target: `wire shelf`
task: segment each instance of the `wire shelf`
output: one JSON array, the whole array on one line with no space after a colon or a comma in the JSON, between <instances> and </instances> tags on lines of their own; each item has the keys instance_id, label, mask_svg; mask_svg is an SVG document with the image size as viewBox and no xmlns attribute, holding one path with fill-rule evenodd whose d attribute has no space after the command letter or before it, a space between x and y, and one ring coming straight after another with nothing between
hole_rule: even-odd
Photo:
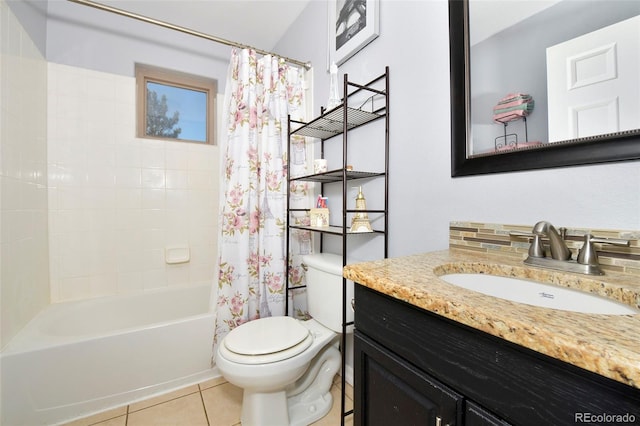
<instances>
[{"instance_id":1,"label":"wire shelf","mask_svg":"<svg viewBox=\"0 0 640 426\"><path fill-rule=\"evenodd\" d=\"M308 123L301 123L301 126L291 131L291 134L296 135L326 139L341 134L344 130L344 106L341 105ZM347 131L380 118L384 117L385 113L375 113L349 107L347 107Z\"/></svg>"},{"instance_id":2,"label":"wire shelf","mask_svg":"<svg viewBox=\"0 0 640 426\"><path fill-rule=\"evenodd\" d=\"M325 183L341 182L343 177L343 168L322 173L296 177L292 177L290 181L305 181ZM380 172L367 172L347 170L346 175L347 180L352 180L369 178L371 177L384 176L384 173Z\"/></svg>"}]
</instances>

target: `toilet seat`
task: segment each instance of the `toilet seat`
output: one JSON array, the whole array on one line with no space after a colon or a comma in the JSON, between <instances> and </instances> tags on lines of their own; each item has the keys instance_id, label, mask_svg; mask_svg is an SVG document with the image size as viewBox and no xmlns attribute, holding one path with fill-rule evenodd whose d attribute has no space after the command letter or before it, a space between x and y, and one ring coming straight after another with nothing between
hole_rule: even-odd
<instances>
[{"instance_id":1,"label":"toilet seat","mask_svg":"<svg viewBox=\"0 0 640 426\"><path fill-rule=\"evenodd\" d=\"M308 328L294 318L286 316L280 317L268 317L248 322L232 330L223 340L220 350L222 355L229 361L244 364L262 364L280 361L297 355L309 347L313 341L313 337Z\"/></svg>"}]
</instances>

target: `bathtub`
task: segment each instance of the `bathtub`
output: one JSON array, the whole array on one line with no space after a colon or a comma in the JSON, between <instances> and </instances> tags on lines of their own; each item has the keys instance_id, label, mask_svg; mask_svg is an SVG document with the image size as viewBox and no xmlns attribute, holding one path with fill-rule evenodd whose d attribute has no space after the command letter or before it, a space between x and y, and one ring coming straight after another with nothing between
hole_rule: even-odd
<instances>
[{"instance_id":1,"label":"bathtub","mask_svg":"<svg viewBox=\"0 0 640 426\"><path fill-rule=\"evenodd\" d=\"M58 424L130 403L219 376L217 369L211 367L211 348L215 317L210 310L210 285L204 286L165 290L127 296L113 296L75 302L52 304L39 313L19 334L14 337L0 354L1 398L1 426Z\"/></svg>"}]
</instances>

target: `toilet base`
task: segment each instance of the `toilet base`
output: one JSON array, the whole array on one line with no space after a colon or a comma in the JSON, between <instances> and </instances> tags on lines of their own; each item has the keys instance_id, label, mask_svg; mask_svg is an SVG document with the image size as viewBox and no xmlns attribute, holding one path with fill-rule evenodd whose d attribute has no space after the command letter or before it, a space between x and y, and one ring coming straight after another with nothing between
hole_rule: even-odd
<instances>
[{"instance_id":1,"label":"toilet base","mask_svg":"<svg viewBox=\"0 0 640 426\"><path fill-rule=\"evenodd\" d=\"M245 389L243 395L241 420L242 426L254 426L289 425L289 414L287 408L287 397L285 391L267 392L252 392Z\"/></svg>"},{"instance_id":2,"label":"toilet base","mask_svg":"<svg viewBox=\"0 0 640 426\"><path fill-rule=\"evenodd\" d=\"M305 377L301 379L290 387L288 401L290 426L306 426L325 416L332 409L333 399L330 391L335 375L339 370L341 361L340 353L335 345L329 345L313 360Z\"/></svg>"},{"instance_id":3,"label":"toilet base","mask_svg":"<svg viewBox=\"0 0 640 426\"><path fill-rule=\"evenodd\" d=\"M243 426L279 426L283 425L296 426L306 426L324 417L332 409L333 398L330 392L318 396L311 401L303 395L298 395L287 398L284 391L268 393L256 393L245 391L243 395L242 415L241 422ZM265 413L268 413L268 418L265 418Z\"/></svg>"},{"instance_id":4,"label":"toilet base","mask_svg":"<svg viewBox=\"0 0 640 426\"><path fill-rule=\"evenodd\" d=\"M330 392L328 392L323 395L319 395L315 400L310 401L301 399L299 395L288 398L288 409L290 421L290 426L307 426L328 414L332 407L333 403L333 398Z\"/></svg>"},{"instance_id":5,"label":"toilet base","mask_svg":"<svg viewBox=\"0 0 640 426\"><path fill-rule=\"evenodd\" d=\"M330 411L333 404L333 398L330 391L334 377L340 367L340 353L332 344L322 350L312 362L307 373L287 389L271 392L253 392L244 388L241 420L243 426L306 426L322 418Z\"/></svg>"}]
</instances>

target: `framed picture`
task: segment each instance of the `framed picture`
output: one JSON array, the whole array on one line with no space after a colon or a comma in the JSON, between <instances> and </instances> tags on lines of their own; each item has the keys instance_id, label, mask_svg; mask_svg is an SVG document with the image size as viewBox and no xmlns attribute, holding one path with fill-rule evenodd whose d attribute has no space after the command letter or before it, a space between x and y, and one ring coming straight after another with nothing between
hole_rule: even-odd
<instances>
[{"instance_id":1,"label":"framed picture","mask_svg":"<svg viewBox=\"0 0 640 426\"><path fill-rule=\"evenodd\" d=\"M329 63L334 62L340 65L377 37L379 33L379 0L328 0L329 42Z\"/></svg>"}]
</instances>

